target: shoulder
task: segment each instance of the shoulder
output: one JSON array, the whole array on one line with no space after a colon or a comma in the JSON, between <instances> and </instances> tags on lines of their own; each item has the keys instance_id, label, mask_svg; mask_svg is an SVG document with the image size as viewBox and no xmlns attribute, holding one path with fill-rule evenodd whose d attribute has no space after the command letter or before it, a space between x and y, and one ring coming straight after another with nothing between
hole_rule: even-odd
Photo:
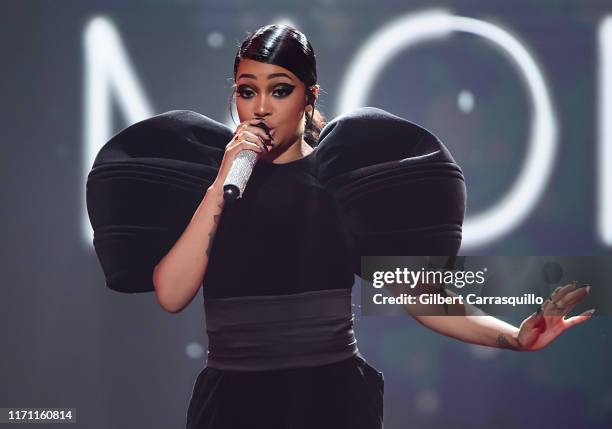
<instances>
[{"instance_id":1,"label":"shoulder","mask_svg":"<svg viewBox=\"0 0 612 429\"><path fill-rule=\"evenodd\" d=\"M377 133L381 133L386 136L401 133L404 138L409 137L420 137L429 136L436 138L433 133L422 126L406 119L379 108L369 106L355 109L340 115L327 123L321 132L320 137L320 143L330 134L340 132L345 133L359 139L371 136Z\"/></svg>"},{"instance_id":2,"label":"shoulder","mask_svg":"<svg viewBox=\"0 0 612 429\"><path fill-rule=\"evenodd\" d=\"M391 162L415 161L427 157L429 161L455 163L450 153L440 139L425 127L379 108L371 107L363 107L343 114L328 122L321 132L318 147L317 159L319 176L324 183L332 177L374 165L380 165Z\"/></svg>"},{"instance_id":3,"label":"shoulder","mask_svg":"<svg viewBox=\"0 0 612 429\"><path fill-rule=\"evenodd\" d=\"M135 123L126 128L125 131L151 133L154 132L165 132L188 136L189 135L197 137L198 133L219 134L232 135L231 129L225 125L211 118L200 113L189 110L170 110L145 119Z\"/></svg>"}]
</instances>

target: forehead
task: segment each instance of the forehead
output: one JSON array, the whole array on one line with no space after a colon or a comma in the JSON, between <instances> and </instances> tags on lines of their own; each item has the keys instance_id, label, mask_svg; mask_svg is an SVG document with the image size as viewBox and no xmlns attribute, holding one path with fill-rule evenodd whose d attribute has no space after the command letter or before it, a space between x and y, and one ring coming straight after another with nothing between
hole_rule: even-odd
<instances>
[{"instance_id":1,"label":"forehead","mask_svg":"<svg viewBox=\"0 0 612 429\"><path fill-rule=\"evenodd\" d=\"M240 75L244 73L256 76L257 80L268 80L268 75L275 73L284 73L288 75L291 80L298 81L299 79L292 72L285 68L274 64L265 63L249 59L242 59L239 64L237 70L236 79L240 80Z\"/></svg>"}]
</instances>

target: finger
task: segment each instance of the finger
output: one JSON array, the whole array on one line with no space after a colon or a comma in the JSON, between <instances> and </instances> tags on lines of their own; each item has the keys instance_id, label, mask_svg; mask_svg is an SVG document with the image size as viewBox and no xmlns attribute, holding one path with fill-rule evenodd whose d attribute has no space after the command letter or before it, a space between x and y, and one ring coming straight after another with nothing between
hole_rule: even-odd
<instances>
[{"instance_id":1,"label":"finger","mask_svg":"<svg viewBox=\"0 0 612 429\"><path fill-rule=\"evenodd\" d=\"M591 309L577 316L574 316L565 320L565 324L568 328L584 322L590 319L595 311L595 309Z\"/></svg>"},{"instance_id":2,"label":"finger","mask_svg":"<svg viewBox=\"0 0 612 429\"><path fill-rule=\"evenodd\" d=\"M250 141L246 140L242 140L239 146L239 150L247 149L248 150L253 150L257 152L265 152L266 150L263 144L261 143L254 143Z\"/></svg>"},{"instance_id":3,"label":"finger","mask_svg":"<svg viewBox=\"0 0 612 429\"><path fill-rule=\"evenodd\" d=\"M267 141L270 140L266 133L261 129L256 127L250 127L242 130L235 135L234 139L239 141L242 140L247 140L257 144L261 144L265 147Z\"/></svg>"},{"instance_id":4,"label":"finger","mask_svg":"<svg viewBox=\"0 0 612 429\"><path fill-rule=\"evenodd\" d=\"M238 125L234 131L234 135L236 135L244 129L247 125L248 124L244 122L239 124Z\"/></svg>"},{"instance_id":5,"label":"finger","mask_svg":"<svg viewBox=\"0 0 612 429\"><path fill-rule=\"evenodd\" d=\"M247 140L238 140L232 145L227 147L227 151L233 153L231 154L236 154L242 150L246 149L251 150L258 152L262 152L264 151L262 143L256 144L251 142Z\"/></svg>"},{"instance_id":6,"label":"finger","mask_svg":"<svg viewBox=\"0 0 612 429\"><path fill-rule=\"evenodd\" d=\"M568 293L561 299L557 301L557 306L564 308L564 314L568 314L575 306L578 303L584 299L589 293L590 287L589 286L585 287L580 287L577 289Z\"/></svg>"},{"instance_id":7,"label":"finger","mask_svg":"<svg viewBox=\"0 0 612 429\"><path fill-rule=\"evenodd\" d=\"M562 298L564 302L569 303L577 302L583 299L584 298L589 294L590 290L590 285L586 285L583 287L579 287L576 289L568 293Z\"/></svg>"},{"instance_id":8,"label":"finger","mask_svg":"<svg viewBox=\"0 0 612 429\"><path fill-rule=\"evenodd\" d=\"M254 127L250 127L250 128L243 130L241 134L243 139L246 139L252 142L256 143L255 138L260 143L265 145L265 144L269 139L268 135L262 129Z\"/></svg>"},{"instance_id":9,"label":"finger","mask_svg":"<svg viewBox=\"0 0 612 429\"><path fill-rule=\"evenodd\" d=\"M538 311L536 311L524 321L524 324L527 328L532 329L536 329L541 321L542 317L543 317L541 313Z\"/></svg>"},{"instance_id":10,"label":"finger","mask_svg":"<svg viewBox=\"0 0 612 429\"><path fill-rule=\"evenodd\" d=\"M263 148L265 148L265 142L261 137L261 136L256 134L249 131L243 130L234 138L238 142L247 141L262 147Z\"/></svg>"},{"instance_id":11,"label":"finger","mask_svg":"<svg viewBox=\"0 0 612 429\"><path fill-rule=\"evenodd\" d=\"M547 316L555 316L563 313L564 306L563 308L561 301L563 294L567 292L567 290L575 288L575 283L571 283L564 286L560 286L556 288L544 302L540 308L542 313Z\"/></svg>"},{"instance_id":12,"label":"finger","mask_svg":"<svg viewBox=\"0 0 612 429\"><path fill-rule=\"evenodd\" d=\"M563 288L563 286L559 286L552 292L550 296L552 300L553 299L559 299L559 297L557 297L558 292Z\"/></svg>"},{"instance_id":13,"label":"finger","mask_svg":"<svg viewBox=\"0 0 612 429\"><path fill-rule=\"evenodd\" d=\"M256 124L261 122L261 119L250 119L242 122L237 126L235 132L234 130L234 134L236 134L248 127Z\"/></svg>"},{"instance_id":14,"label":"finger","mask_svg":"<svg viewBox=\"0 0 612 429\"><path fill-rule=\"evenodd\" d=\"M260 118L257 118L253 119L247 120L241 123L242 128L246 128L252 126L254 126L262 122L264 122L264 120Z\"/></svg>"},{"instance_id":15,"label":"finger","mask_svg":"<svg viewBox=\"0 0 612 429\"><path fill-rule=\"evenodd\" d=\"M261 133L254 131L244 129L239 135L238 139L240 140L244 140L249 141L256 144L262 144L262 146L265 142L264 136L261 135Z\"/></svg>"},{"instance_id":16,"label":"finger","mask_svg":"<svg viewBox=\"0 0 612 429\"><path fill-rule=\"evenodd\" d=\"M247 131L252 132L262 137L264 141L267 140L273 140L273 138L271 134L266 130L260 127L253 125L249 125L243 130Z\"/></svg>"},{"instance_id":17,"label":"finger","mask_svg":"<svg viewBox=\"0 0 612 429\"><path fill-rule=\"evenodd\" d=\"M576 281L572 281L572 282L566 285L557 287L552 293L551 295L551 299L553 299L557 301L563 298L569 293L576 290L578 288L578 284Z\"/></svg>"},{"instance_id":18,"label":"finger","mask_svg":"<svg viewBox=\"0 0 612 429\"><path fill-rule=\"evenodd\" d=\"M561 312L552 302L551 298L547 298L542 305L542 314L545 316L556 316L560 314Z\"/></svg>"}]
</instances>

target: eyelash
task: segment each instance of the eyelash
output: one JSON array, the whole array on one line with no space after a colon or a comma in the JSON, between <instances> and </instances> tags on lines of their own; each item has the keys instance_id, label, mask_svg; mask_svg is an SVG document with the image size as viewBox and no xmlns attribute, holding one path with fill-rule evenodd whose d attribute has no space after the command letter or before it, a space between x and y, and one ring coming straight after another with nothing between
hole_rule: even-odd
<instances>
[{"instance_id":1,"label":"eyelash","mask_svg":"<svg viewBox=\"0 0 612 429\"><path fill-rule=\"evenodd\" d=\"M276 98L284 98L290 95L293 90L294 86L286 85L287 86L277 87L273 92L281 91L284 95L277 96ZM245 93L252 93L253 91L251 89L247 88L239 88L237 92L237 96L242 97L240 98L248 99L253 98L247 95L245 97Z\"/></svg>"}]
</instances>

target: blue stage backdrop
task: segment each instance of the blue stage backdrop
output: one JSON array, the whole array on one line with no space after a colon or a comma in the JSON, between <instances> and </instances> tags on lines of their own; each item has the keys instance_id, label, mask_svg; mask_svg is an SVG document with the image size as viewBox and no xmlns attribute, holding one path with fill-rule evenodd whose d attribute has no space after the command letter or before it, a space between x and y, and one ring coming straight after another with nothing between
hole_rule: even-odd
<instances>
[{"instance_id":1,"label":"blue stage backdrop","mask_svg":"<svg viewBox=\"0 0 612 429\"><path fill-rule=\"evenodd\" d=\"M277 1L63 1L4 1L0 22L2 62L1 87L3 223L2 255L3 295L0 304L3 350L0 362L0 407L76 407L78 428L181 428L195 378L204 365L207 350L201 293L184 312L171 316L159 307L153 293L128 296L108 290L92 245L92 233L85 211L85 180L97 151L114 133L143 118L174 109L190 109L231 125L229 97L236 45L250 32L268 23L287 23L305 32L315 49L322 92L318 107L329 119L358 106L376 106L420 124L440 137L465 172L468 196L462 253L486 255L612 255L612 33L612 4L608 1L531 0L367 1L316 0L305 2ZM362 354L385 375L385 429L426 428L612 428L612 353L609 316L598 316L569 332L541 353L518 353L469 345L429 332L408 316L380 317L359 315L359 283L354 287L357 337ZM509 316L507 320L515 325L522 319Z\"/></svg>"}]
</instances>

